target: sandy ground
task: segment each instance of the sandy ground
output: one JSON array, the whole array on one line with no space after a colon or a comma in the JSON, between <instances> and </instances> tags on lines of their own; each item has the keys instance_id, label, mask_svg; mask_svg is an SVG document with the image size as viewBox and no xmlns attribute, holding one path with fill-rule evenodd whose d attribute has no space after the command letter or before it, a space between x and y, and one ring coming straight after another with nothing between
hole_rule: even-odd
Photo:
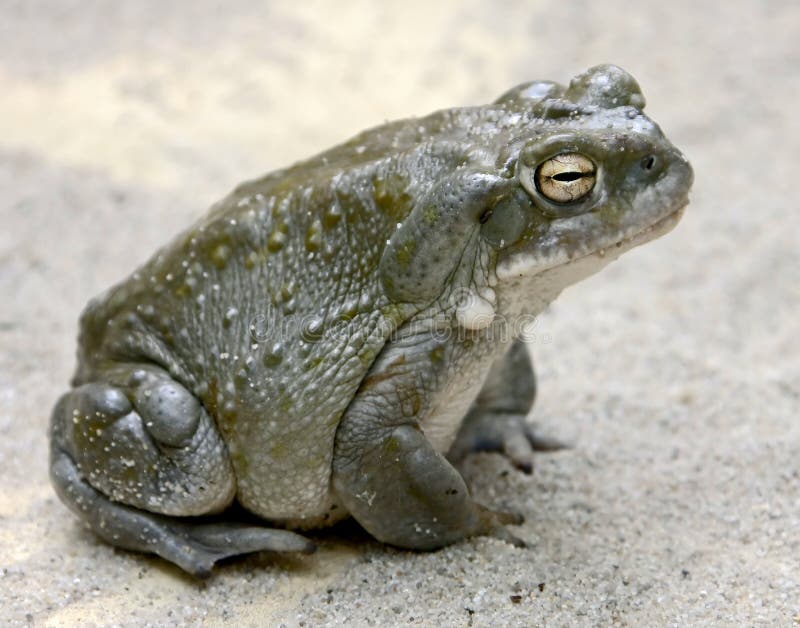
<instances>
[{"instance_id":1,"label":"sandy ground","mask_svg":"<svg viewBox=\"0 0 800 628\"><path fill-rule=\"evenodd\" d=\"M205 623L316 625L800 625L800 232L797 221L800 69L800 6L795 2L402 2L294 3L264 8L248 1L0 1L0 623L46 625ZM489 101L516 83L535 78L566 80L591 64L617 62L637 76L649 101L648 110L693 162L697 182L685 220L669 237L625 256L605 272L568 291L540 321L534 348L542 391L532 418L548 432L575 441L573 450L539 458L533 477L520 476L498 455L473 457L468 472L480 500L521 510L528 519L517 531L532 547L519 550L495 540L477 538L432 554L414 554L381 547L353 525L316 536L322 548L313 557L277 559L263 555L226 563L209 582L195 582L159 560L114 550L93 538L56 498L47 479L46 417L73 370L77 315L88 298L119 279L239 181L321 150L372 124L448 106Z\"/></svg>"}]
</instances>

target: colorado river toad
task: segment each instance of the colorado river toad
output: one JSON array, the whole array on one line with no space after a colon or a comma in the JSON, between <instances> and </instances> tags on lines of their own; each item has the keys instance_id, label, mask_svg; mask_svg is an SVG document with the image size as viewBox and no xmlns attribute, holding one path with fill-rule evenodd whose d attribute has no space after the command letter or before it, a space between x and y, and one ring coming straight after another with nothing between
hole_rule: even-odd
<instances>
[{"instance_id":1,"label":"colorado river toad","mask_svg":"<svg viewBox=\"0 0 800 628\"><path fill-rule=\"evenodd\" d=\"M155 553L196 575L206 575L219 558L261 550L309 552L314 545L296 531L328 525L350 514L378 540L405 548L434 549L473 535L492 534L514 541L503 525L520 519L474 503L455 465L471 449L503 451L519 468L530 470L532 451L553 445L533 433L524 420L534 400L534 374L521 334L529 322L568 285L599 270L623 252L666 232L679 221L693 177L690 165L643 112L644 99L635 79L616 66L593 67L564 87L548 81L517 86L489 105L451 109L374 128L316 157L243 184L123 282L89 303L81 318L78 365L71 389L56 403L51 422L51 477L60 498L102 538L120 547ZM235 502L273 527L241 523L230 511Z\"/></svg>"}]
</instances>

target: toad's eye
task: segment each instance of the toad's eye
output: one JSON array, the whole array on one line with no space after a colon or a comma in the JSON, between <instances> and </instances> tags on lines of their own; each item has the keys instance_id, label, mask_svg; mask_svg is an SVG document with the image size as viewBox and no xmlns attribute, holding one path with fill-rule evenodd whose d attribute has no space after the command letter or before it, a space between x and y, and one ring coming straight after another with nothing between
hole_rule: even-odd
<instances>
[{"instance_id":1,"label":"toad's eye","mask_svg":"<svg viewBox=\"0 0 800 628\"><path fill-rule=\"evenodd\" d=\"M550 158L539 165L535 172L535 182L537 190L547 199L556 203L572 203L580 200L590 193L595 184L597 176L597 169L592 160L580 153L563 153Z\"/></svg>"}]
</instances>

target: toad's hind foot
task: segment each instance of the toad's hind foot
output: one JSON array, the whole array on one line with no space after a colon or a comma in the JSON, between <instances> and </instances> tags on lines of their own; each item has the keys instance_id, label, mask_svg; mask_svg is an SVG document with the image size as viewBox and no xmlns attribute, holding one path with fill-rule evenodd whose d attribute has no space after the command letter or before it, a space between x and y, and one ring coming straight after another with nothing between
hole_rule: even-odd
<instances>
[{"instance_id":1,"label":"toad's hind foot","mask_svg":"<svg viewBox=\"0 0 800 628\"><path fill-rule=\"evenodd\" d=\"M209 413L190 391L159 368L122 364L106 370L101 380L83 384L65 394L54 407L51 423L51 479L59 497L103 539L122 548L157 554L196 576L206 576L218 559L261 550L284 552L312 552L311 542L293 532L251 526L225 519L236 493L236 483L226 447Z\"/></svg>"},{"instance_id":2,"label":"toad's hind foot","mask_svg":"<svg viewBox=\"0 0 800 628\"><path fill-rule=\"evenodd\" d=\"M63 501L86 520L95 533L109 543L126 549L156 554L196 577L207 577L216 562L228 557L260 551L312 553L316 548L311 541L291 531L259 527L237 522L211 522L206 519L188 517L182 518L155 514L112 501L92 487L81 478L75 465L66 453L55 451L51 463L51 473L54 485Z\"/></svg>"}]
</instances>

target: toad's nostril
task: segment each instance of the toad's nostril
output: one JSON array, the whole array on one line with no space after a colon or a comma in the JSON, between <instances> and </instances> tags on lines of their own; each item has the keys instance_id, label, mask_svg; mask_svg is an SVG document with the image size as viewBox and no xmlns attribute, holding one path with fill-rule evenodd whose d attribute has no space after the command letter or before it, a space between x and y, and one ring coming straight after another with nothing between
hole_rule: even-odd
<instances>
[{"instance_id":1,"label":"toad's nostril","mask_svg":"<svg viewBox=\"0 0 800 628\"><path fill-rule=\"evenodd\" d=\"M653 170L656 164L656 156L650 155L643 158L640 163L642 169L648 172Z\"/></svg>"}]
</instances>

